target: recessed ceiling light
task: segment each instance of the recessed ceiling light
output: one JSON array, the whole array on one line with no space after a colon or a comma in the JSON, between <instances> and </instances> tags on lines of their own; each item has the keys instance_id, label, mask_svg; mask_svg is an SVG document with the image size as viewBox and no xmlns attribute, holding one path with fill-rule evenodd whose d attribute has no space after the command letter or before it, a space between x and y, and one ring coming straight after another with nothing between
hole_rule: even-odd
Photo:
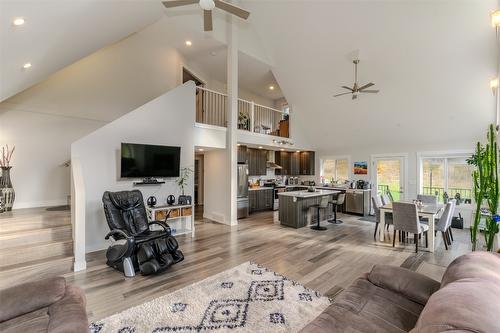
<instances>
[{"instance_id":1,"label":"recessed ceiling light","mask_svg":"<svg viewBox=\"0 0 500 333\"><path fill-rule=\"evenodd\" d=\"M24 69L28 69L32 67L31 63L25 63L23 66Z\"/></svg>"},{"instance_id":2,"label":"recessed ceiling light","mask_svg":"<svg viewBox=\"0 0 500 333\"><path fill-rule=\"evenodd\" d=\"M238 143L237 146L241 146L242 145Z\"/></svg>"},{"instance_id":3,"label":"recessed ceiling light","mask_svg":"<svg viewBox=\"0 0 500 333\"><path fill-rule=\"evenodd\" d=\"M190 40L186 40L185 43L187 46L192 46L192 42Z\"/></svg>"},{"instance_id":4,"label":"recessed ceiling light","mask_svg":"<svg viewBox=\"0 0 500 333\"><path fill-rule=\"evenodd\" d=\"M276 88L272 85L270 86L269 87L270 90L274 90Z\"/></svg>"},{"instance_id":5,"label":"recessed ceiling light","mask_svg":"<svg viewBox=\"0 0 500 333\"><path fill-rule=\"evenodd\" d=\"M263 149L263 147L261 146L257 147L260 149Z\"/></svg>"},{"instance_id":6,"label":"recessed ceiling light","mask_svg":"<svg viewBox=\"0 0 500 333\"><path fill-rule=\"evenodd\" d=\"M25 22L24 18L16 18L13 20L13 24L17 26L23 25Z\"/></svg>"},{"instance_id":7,"label":"recessed ceiling light","mask_svg":"<svg viewBox=\"0 0 500 333\"><path fill-rule=\"evenodd\" d=\"M205 150L201 148L197 150L201 152Z\"/></svg>"},{"instance_id":8,"label":"recessed ceiling light","mask_svg":"<svg viewBox=\"0 0 500 333\"><path fill-rule=\"evenodd\" d=\"M282 148L279 150L283 151L286 150Z\"/></svg>"},{"instance_id":9,"label":"recessed ceiling light","mask_svg":"<svg viewBox=\"0 0 500 333\"><path fill-rule=\"evenodd\" d=\"M295 151L298 153L300 153L300 150Z\"/></svg>"}]
</instances>

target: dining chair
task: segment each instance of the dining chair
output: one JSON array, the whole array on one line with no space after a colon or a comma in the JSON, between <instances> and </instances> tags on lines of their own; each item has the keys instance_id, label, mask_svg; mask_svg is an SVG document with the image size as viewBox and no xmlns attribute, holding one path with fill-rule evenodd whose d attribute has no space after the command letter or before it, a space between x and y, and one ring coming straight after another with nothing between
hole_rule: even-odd
<instances>
[{"instance_id":1,"label":"dining chair","mask_svg":"<svg viewBox=\"0 0 500 333\"><path fill-rule=\"evenodd\" d=\"M418 194L417 196L417 200L419 200L424 204L430 204L437 205L438 203L438 198L437 196L429 195Z\"/></svg>"},{"instance_id":2,"label":"dining chair","mask_svg":"<svg viewBox=\"0 0 500 333\"><path fill-rule=\"evenodd\" d=\"M380 209L383 205L382 203L381 196L377 194L371 198L372 200L372 204L374 208L375 218L376 216L376 222L374 234L374 238L376 238L378 228L380 221ZM392 213L385 212L385 224L388 225L392 225L393 223L393 218Z\"/></svg>"},{"instance_id":3,"label":"dining chair","mask_svg":"<svg viewBox=\"0 0 500 333\"><path fill-rule=\"evenodd\" d=\"M444 210L435 226L435 232L441 232L441 233L445 247L446 250L448 250L448 245L451 245L451 239L450 241L448 230L451 225L452 214L454 209L454 205L453 202L448 202L445 206Z\"/></svg>"},{"instance_id":4,"label":"dining chair","mask_svg":"<svg viewBox=\"0 0 500 333\"><path fill-rule=\"evenodd\" d=\"M382 204L385 205L392 202L392 201L388 195L386 194L382 194L381 197Z\"/></svg>"},{"instance_id":5,"label":"dining chair","mask_svg":"<svg viewBox=\"0 0 500 333\"><path fill-rule=\"evenodd\" d=\"M392 206L393 208L393 222L394 226L393 243L393 248L395 245L396 231L401 231L403 234L407 232L414 234L415 252L418 253L419 234L424 234L426 247L428 247L428 232L429 226L424 224L420 223L417 207L415 203L393 202Z\"/></svg>"}]
</instances>

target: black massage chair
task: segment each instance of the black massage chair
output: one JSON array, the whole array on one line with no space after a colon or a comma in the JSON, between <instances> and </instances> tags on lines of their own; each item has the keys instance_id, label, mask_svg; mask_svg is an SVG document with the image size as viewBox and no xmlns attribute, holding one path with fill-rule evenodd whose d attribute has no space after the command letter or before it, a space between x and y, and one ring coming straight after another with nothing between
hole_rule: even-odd
<instances>
[{"instance_id":1,"label":"black massage chair","mask_svg":"<svg viewBox=\"0 0 500 333\"><path fill-rule=\"evenodd\" d=\"M110 231L105 237L106 241L111 237L116 241L122 240L126 242L116 243L110 246L106 253L107 265L125 273L129 277L134 276L136 271L140 271L144 275L154 274L162 271L184 259L183 253L178 248L178 242L171 234L170 228L166 222L168 214L164 221L156 221L148 222L147 216L142 194L139 190L115 192L106 191L102 198L105 214ZM159 225L163 230L150 230L150 225Z\"/></svg>"}]
</instances>

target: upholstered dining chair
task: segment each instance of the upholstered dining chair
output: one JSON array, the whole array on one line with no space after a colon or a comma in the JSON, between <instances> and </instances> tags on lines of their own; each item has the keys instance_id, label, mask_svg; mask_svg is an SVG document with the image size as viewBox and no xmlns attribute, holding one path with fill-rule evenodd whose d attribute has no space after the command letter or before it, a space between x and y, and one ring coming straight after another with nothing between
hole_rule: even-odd
<instances>
[{"instance_id":1,"label":"upholstered dining chair","mask_svg":"<svg viewBox=\"0 0 500 333\"><path fill-rule=\"evenodd\" d=\"M445 247L446 250L448 250L448 245L451 245L451 242L448 230L451 226L451 220L453 215L454 207L454 202L450 201L445 206L444 210L436 224L435 229L436 233L441 231L441 233Z\"/></svg>"},{"instance_id":2,"label":"upholstered dining chair","mask_svg":"<svg viewBox=\"0 0 500 333\"><path fill-rule=\"evenodd\" d=\"M381 201L383 205L385 205L391 202L392 202L392 201L389 196L388 194L382 194L381 197Z\"/></svg>"},{"instance_id":3,"label":"upholstered dining chair","mask_svg":"<svg viewBox=\"0 0 500 333\"><path fill-rule=\"evenodd\" d=\"M393 208L393 221L394 227L393 244L393 248L395 245L396 231L401 231L403 235L408 232L414 234L415 252L418 253L419 234L424 234L425 238L426 247L428 247L428 236L427 232L430 226L420 223L420 222L416 204L412 203L397 202L393 202L392 206Z\"/></svg>"},{"instance_id":4,"label":"upholstered dining chair","mask_svg":"<svg viewBox=\"0 0 500 333\"><path fill-rule=\"evenodd\" d=\"M437 205L438 201L438 197L433 195L428 195L418 194L417 196L417 200L419 200L424 204L432 204Z\"/></svg>"},{"instance_id":5,"label":"upholstered dining chair","mask_svg":"<svg viewBox=\"0 0 500 333\"><path fill-rule=\"evenodd\" d=\"M376 238L377 232L379 226L380 220L380 208L383 206L381 196L377 194L371 198L372 200L372 204L373 206L376 219L376 222L374 234L374 238ZM385 212L385 223L387 226L393 224L393 218L392 213Z\"/></svg>"}]
</instances>

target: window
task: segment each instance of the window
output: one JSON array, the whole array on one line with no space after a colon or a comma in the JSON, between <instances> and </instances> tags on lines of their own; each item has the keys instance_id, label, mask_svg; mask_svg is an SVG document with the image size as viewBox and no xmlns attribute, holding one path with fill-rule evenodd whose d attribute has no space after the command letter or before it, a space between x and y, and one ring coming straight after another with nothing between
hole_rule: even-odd
<instances>
[{"instance_id":1,"label":"window","mask_svg":"<svg viewBox=\"0 0 500 333\"><path fill-rule=\"evenodd\" d=\"M341 183L349 179L349 166L348 159L326 159L322 161L321 174L322 178L325 183Z\"/></svg>"},{"instance_id":2,"label":"window","mask_svg":"<svg viewBox=\"0 0 500 333\"><path fill-rule=\"evenodd\" d=\"M469 156L452 156L448 157L425 157L421 159L421 184L420 193L428 195L437 195L439 202L443 202L443 198L445 191L451 199L459 194L460 198L467 203L471 202L473 194L473 184L472 175L473 167L467 164L466 159Z\"/></svg>"}]
</instances>

